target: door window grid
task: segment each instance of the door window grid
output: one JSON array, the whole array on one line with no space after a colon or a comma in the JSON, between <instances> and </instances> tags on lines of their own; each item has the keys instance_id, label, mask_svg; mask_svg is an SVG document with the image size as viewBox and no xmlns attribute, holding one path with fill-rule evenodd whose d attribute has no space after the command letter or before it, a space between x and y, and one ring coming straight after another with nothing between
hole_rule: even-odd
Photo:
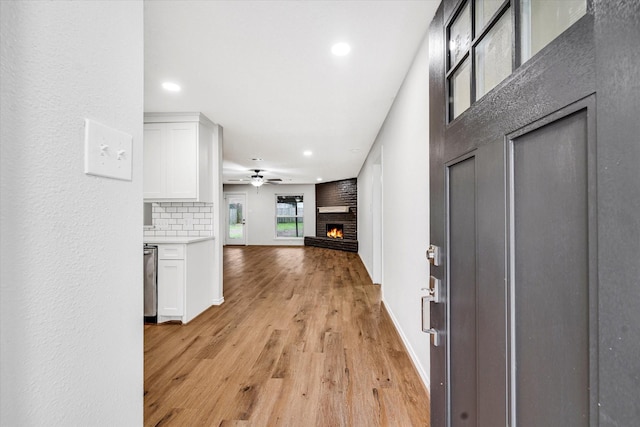
<instances>
[{"instance_id":1,"label":"door window grid","mask_svg":"<svg viewBox=\"0 0 640 427\"><path fill-rule=\"evenodd\" d=\"M589 0L461 0L446 26L446 61L447 121L451 122L478 100L512 73L517 68L586 14ZM550 14L556 17L550 24L535 27L533 17L540 15L537 21L548 22Z\"/></svg>"},{"instance_id":2,"label":"door window grid","mask_svg":"<svg viewBox=\"0 0 640 427\"><path fill-rule=\"evenodd\" d=\"M499 21L503 23L502 16L511 13L510 0L499 1L493 0L464 0L460 5L457 12L446 27L448 57L447 88L449 94L448 117L449 122L457 117L479 98L480 92L483 96L488 83L490 87L496 79L500 81L510 74L513 68L511 53L496 52L496 46L491 46L491 42L483 41ZM484 68L480 74L477 70L478 64L477 55L480 42L480 48L490 47L482 51L482 58L488 55L493 55L494 59L507 59L507 64L486 64L493 68ZM461 27L465 28L468 24L470 43L462 44L457 40L462 39L459 35ZM512 31L510 31L507 40L500 40L497 46L501 47L506 43L511 47L513 43ZM468 93L455 93L461 89ZM463 67L468 67L469 71L463 71ZM460 77L468 78L464 83Z\"/></svg>"}]
</instances>

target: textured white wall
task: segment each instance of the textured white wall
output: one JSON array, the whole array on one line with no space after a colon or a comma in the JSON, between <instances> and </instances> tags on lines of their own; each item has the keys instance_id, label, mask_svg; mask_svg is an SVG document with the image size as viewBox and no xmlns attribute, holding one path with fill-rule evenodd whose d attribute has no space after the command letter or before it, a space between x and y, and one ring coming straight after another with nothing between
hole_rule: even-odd
<instances>
[{"instance_id":1,"label":"textured white wall","mask_svg":"<svg viewBox=\"0 0 640 427\"><path fill-rule=\"evenodd\" d=\"M428 46L426 35L412 65L358 177L359 209L359 234L360 256L371 273L373 266L372 206L373 202L373 164L377 162L382 149L383 201L383 272L382 289L383 299L425 383L429 385L429 337L421 331L420 297L425 294L419 290L428 284L429 270L424 254L429 244L429 151Z\"/></svg>"},{"instance_id":2,"label":"textured white wall","mask_svg":"<svg viewBox=\"0 0 640 427\"><path fill-rule=\"evenodd\" d=\"M142 425L143 381L142 274L142 143L143 85L143 1L112 2L108 1L1 1L0 5L1 183L0 201L1 223L1 312L1 395L0 426L129 426ZM83 130L86 117L133 135L133 180L129 182L95 177L83 174Z\"/></svg>"},{"instance_id":3,"label":"textured white wall","mask_svg":"<svg viewBox=\"0 0 640 427\"><path fill-rule=\"evenodd\" d=\"M270 185L264 185L257 191L252 185L230 185L224 184L224 193L247 193L247 225L246 230L248 239L247 245L304 245L303 239L289 239L275 238L275 194L304 194L304 230L305 236L315 236L315 185L296 185L292 184Z\"/></svg>"}]
</instances>

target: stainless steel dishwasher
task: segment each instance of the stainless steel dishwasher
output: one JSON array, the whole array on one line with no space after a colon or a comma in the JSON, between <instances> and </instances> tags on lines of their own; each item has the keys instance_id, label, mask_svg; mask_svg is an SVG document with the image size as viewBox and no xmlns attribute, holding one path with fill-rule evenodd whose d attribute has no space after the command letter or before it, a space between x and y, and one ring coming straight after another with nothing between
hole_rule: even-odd
<instances>
[{"instance_id":1,"label":"stainless steel dishwasher","mask_svg":"<svg viewBox=\"0 0 640 427\"><path fill-rule=\"evenodd\" d=\"M145 244L143 252L144 258L144 323L157 323L157 283L158 247Z\"/></svg>"}]
</instances>

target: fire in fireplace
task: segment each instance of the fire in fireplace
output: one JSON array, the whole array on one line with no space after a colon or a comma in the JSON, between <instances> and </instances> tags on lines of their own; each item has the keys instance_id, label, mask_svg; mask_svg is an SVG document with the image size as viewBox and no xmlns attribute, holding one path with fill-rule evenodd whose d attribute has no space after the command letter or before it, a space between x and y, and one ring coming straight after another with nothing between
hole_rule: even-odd
<instances>
[{"instance_id":1,"label":"fire in fireplace","mask_svg":"<svg viewBox=\"0 0 640 427\"><path fill-rule=\"evenodd\" d=\"M327 233L326 233L329 238L343 239L343 225L341 224L327 224L326 227Z\"/></svg>"}]
</instances>

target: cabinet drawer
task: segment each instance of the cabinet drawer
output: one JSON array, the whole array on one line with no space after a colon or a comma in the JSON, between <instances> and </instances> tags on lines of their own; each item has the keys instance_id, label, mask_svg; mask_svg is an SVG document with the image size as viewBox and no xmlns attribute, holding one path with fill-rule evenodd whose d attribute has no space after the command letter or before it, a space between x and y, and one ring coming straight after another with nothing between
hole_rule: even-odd
<instances>
[{"instance_id":1,"label":"cabinet drawer","mask_svg":"<svg viewBox=\"0 0 640 427\"><path fill-rule=\"evenodd\" d=\"M158 249L159 255L159 259L184 259L185 252L184 249L185 245L181 244L161 244Z\"/></svg>"}]
</instances>

